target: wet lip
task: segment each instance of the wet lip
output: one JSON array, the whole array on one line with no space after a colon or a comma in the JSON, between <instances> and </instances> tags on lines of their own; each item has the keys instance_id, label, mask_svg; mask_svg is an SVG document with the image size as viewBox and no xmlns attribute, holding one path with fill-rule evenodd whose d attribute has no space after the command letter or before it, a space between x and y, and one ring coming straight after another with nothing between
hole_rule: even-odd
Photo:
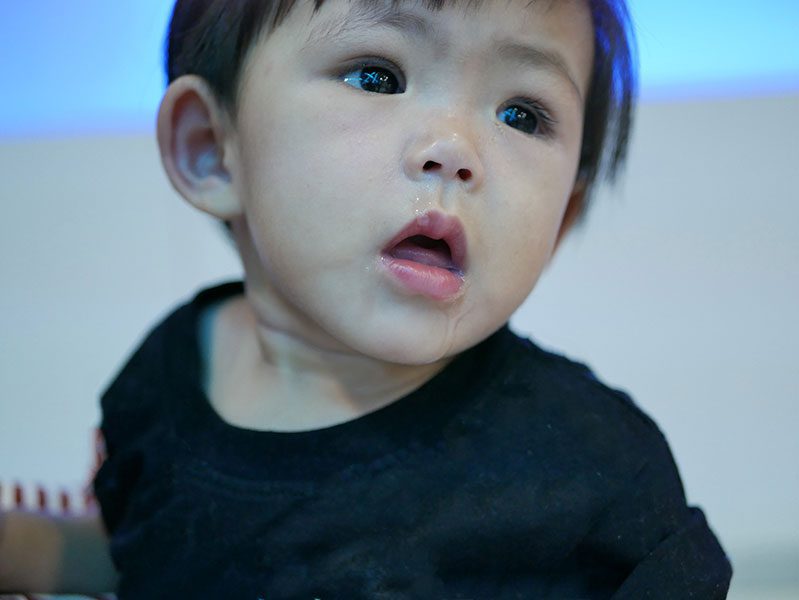
<instances>
[{"instance_id":1,"label":"wet lip","mask_svg":"<svg viewBox=\"0 0 799 600\"><path fill-rule=\"evenodd\" d=\"M436 211L429 211L415 218L402 229L385 247L383 254L388 257L392 257L392 250L403 241L416 236L423 236L431 239L445 242L449 248L453 270L462 276L466 268L467 249L466 236L462 225L456 217L449 216Z\"/></svg>"},{"instance_id":2,"label":"wet lip","mask_svg":"<svg viewBox=\"0 0 799 600\"><path fill-rule=\"evenodd\" d=\"M394 281L404 290L412 295L421 295L435 301L446 302L454 301L462 296L466 287L464 273L466 265L466 238L464 230L459 220L435 211L430 211L412 220L382 250L383 265Z\"/></svg>"}]
</instances>

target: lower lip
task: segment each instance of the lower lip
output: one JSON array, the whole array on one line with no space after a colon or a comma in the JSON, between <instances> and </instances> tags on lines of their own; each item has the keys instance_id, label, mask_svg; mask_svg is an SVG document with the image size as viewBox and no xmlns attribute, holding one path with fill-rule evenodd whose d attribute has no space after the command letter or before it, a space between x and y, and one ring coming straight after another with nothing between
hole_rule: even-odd
<instances>
[{"instance_id":1,"label":"lower lip","mask_svg":"<svg viewBox=\"0 0 799 600\"><path fill-rule=\"evenodd\" d=\"M464 283L463 276L443 268L428 265L404 259L399 259L383 255L383 263L393 278L401 284L405 289L413 294L421 295L437 301L449 301L458 297L463 289Z\"/></svg>"}]
</instances>

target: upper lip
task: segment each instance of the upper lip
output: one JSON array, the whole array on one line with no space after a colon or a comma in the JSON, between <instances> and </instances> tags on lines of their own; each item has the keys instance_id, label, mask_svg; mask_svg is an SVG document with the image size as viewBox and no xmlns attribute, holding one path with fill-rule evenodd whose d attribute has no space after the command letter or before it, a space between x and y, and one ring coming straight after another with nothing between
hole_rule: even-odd
<instances>
[{"instance_id":1,"label":"upper lip","mask_svg":"<svg viewBox=\"0 0 799 600\"><path fill-rule=\"evenodd\" d=\"M467 254L467 241L465 231L460 221L457 217L447 215L437 211L429 211L416 217L405 226L385 247L384 253L388 253L392 248L407 238L415 236L425 236L435 240L442 240L449 246L454 268L461 271L465 270Z\"/></svg>"}]
</instances>

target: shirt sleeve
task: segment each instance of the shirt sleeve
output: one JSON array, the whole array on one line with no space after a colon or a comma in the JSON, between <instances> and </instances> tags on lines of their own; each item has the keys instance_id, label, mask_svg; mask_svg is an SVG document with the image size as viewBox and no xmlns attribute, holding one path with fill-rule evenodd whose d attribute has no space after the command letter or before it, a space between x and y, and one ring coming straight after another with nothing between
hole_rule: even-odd
<instances>
[{"instance_id":1,"label":"shirt sleeve","mask_svg":"<svg viewBox=\"0 0 799 600\"><path fill-rule=\"evenodd\" d=\"M172 338L186 330L193 332L185 307L173 313L150 331L102 395L100 404L102 416L100 431L105 445L105 459L96 474L93 483L94 491L107 532L113 533L131 509L133 491L146 469L160 458L169 426L165 422L168 411L164 406L165 389L167 389L166 359Z\"/></svg>"},{"instance_id":2,"label":"shirt sleeve","mask_svg":"<svg viewBox=\"0 0 799 600\"><path fill-rule=\"evenodd\" d=\"M94 491L106 529L110 533L114 532L127 514L131 501L132 492L142 475L146 459L157 453L163 439L162 413L158 396L152 389L142 383L142 353L140 349L132 358L102 396L101 402L102 418L100 429L105 448L105 459L95 475L93 483Z\"/></svg>"},{"instance_id":3,"label":"shirt sleeve","mask_svg":"<svg viewBox=\"0 0 799 600\"><path fill-rule=\"evenodd\" d=\"M613 600L668 599L694 599L709 600L726 598L732 572L729 561L699 508L687 506L682 483L671 453L662 434L655 428L652 447L641 468L597 522L588 543L629 574L612 596Z\"/></svg>"},{"instance_id":4,"label":"shirt sleeve","mask_svg":"<svg viewBox=\"0 0 799 600\"><path fill-rule=\"evenodd\" d=\"M620 588L613 596L613 600L652 598L693 598L707 600L726 598L731 578L731 566L716 538L708 526L701 510L689 507L686 517L679 528L657 543L651 552L638 563Z\"/></svg>"},{"instance_id":5,"label":"shirt sleeve","mask_svg":"<svg viewBox=\"0 0 799 600\"><path fill-rule=\"evenodd\" d=\"M106 440L107 453L105 459L94 476L93 487L105 528L108 533L113 533L120 523L125 515L130 492L138 477L140 469L138 460L123 448L117 447L117 442L108 439L105 427L102 432Z\"/></svg>"}]
</instances>

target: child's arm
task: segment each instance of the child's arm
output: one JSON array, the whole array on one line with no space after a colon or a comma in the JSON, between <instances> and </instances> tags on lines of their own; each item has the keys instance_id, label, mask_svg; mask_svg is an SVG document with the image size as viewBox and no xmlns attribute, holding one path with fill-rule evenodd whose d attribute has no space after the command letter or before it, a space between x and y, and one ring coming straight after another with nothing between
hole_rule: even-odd
<instances>
[{"instance_id":1,"label":"child's arm","mask_svg":"<svg viewBox=\"0 0 799 600\"><path fill-rule=\"evenodd\" d=\"M80 517L56 517L20 511L0 512L0 591L17 592L45 592L98 593L111 591L115 588L117 575L109 554L108 541L99 515Z\"/></svg>"},{"instance_id":2,"label":"child's arm","mask_svg":"<svg viewBox=\"0 0 799 600\"><path fill-rule=\"evenodd\" d=\"M726 598L731 576L731 565L717 539L709 527L701 510L687 506L681 480L668 445L662 435L653 427L652 447L646 453L647 458L642 468L597 522L587 542L595 548L602 548L607 556L629 568L629 575L613 596L613 600L637 600L641 598L699 598L713 600Z\"/></svg>"},{"instance_id":3,"label":"child's arm","mask_svg":"<svg viewBox=\"0 0 799 600\"><path fill-rule=\"evenodd\" d=\"M613 600L632 600L645 597L681 598L698 598L713 600L726 598L732 573L730 564L717 540L710 530L703 514L699 509L690 508L686 518L679 528L669 534L655 546L651 552L639 562L614 596Z\"/></svg>"}]
</instances>

